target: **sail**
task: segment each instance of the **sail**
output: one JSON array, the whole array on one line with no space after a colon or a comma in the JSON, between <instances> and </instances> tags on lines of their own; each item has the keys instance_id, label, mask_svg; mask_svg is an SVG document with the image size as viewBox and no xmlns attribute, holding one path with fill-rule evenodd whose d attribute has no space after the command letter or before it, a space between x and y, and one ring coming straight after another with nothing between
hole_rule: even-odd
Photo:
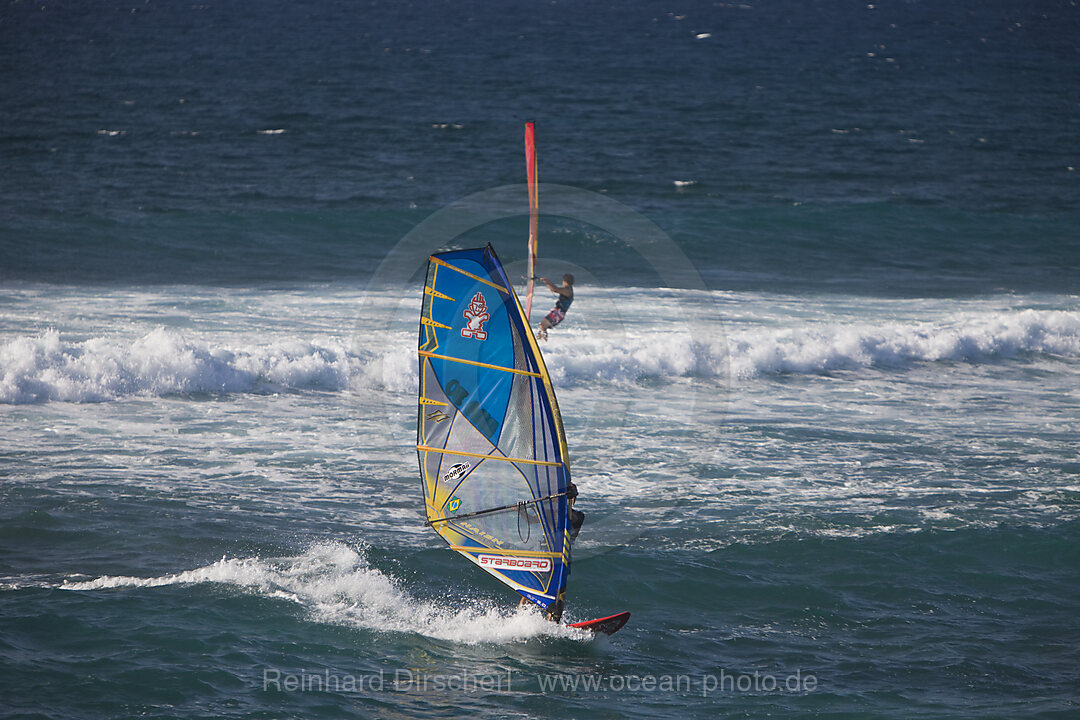
<instances>
[{"instance_id":1,"label":"sail","mask_svg":"<svg viewBox=\"0 0 1080 720\"><path fill-rule=\"evenodd\" d=\"M565 437L553 388L536 342L504 269L491 247L440 253L430 257L424 292L419 338L420 379L417 448L428 524L457 552L528 599L546 608L561 609L571 559L566 490L570 478Z\"/></svg>"},{"instance_id":2,"label":"sail","mask_svg":"<svg viewBox=\"0 0 1080 720\"><path fill-rule=\"evenodd\" d=\"M531 311L535 279L535 268L538 240L538 193L535 136L533 123L526 123L525 146L527 170L527 183L529 199L530 213L527 264L527 272L528 282L526 294L525 309L526 324L531 323Z\"/></svg>"}]
</instances>

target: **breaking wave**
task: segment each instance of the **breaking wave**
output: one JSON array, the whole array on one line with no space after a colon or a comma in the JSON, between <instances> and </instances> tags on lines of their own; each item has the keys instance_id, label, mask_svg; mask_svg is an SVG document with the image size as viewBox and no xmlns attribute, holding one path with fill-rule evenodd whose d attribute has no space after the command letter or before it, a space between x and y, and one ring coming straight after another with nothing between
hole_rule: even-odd
<instances>
[{"instance_id":1,"label":"breaking wave","mask_svg":"<svg viewBox=\"0 0 1080 720\"><path fill-rule=\"evenodd\" d=\"M567 327L544 347L545 359L556 382L562 387L597 382L635 382L647 378L697 377L746 379L783 373L809 374L882 367L895 368L936 361L988 362L1028 355L1080 358L1080 311L1030 310L964 314L927 322L756 324L725 333L725 327L687 325L683 328L586 331ZM36 337L19 337L0 344L0 402L10 404L56 401L101 402L124 397L198 393L254 393L380 389L405 393L415 392L417 364L412 333L398 332L360 347L358 340L328 337L317 341L286 341L232 346L187 336L179 331L159 328L133 340L105 337L68 342L52 329Z\"/></svg>"},{"instance_id":2,"label":"breaking wave","mask_svg":"<svg viewBox=\"0 0 1080 720\"><path fill-rule=\"evenodd\" d=\"M1025 311L967 315L944 321L918 323L842 324L823 324L796 328L748 330L731 335L730 346L732 373L743 378L776 373L816 373L868 367L901 367L920 362L953 361L980 362L1032 354L1073 358L1080 357L1080 312L1023 310Z\"/></svg>"},{"instance_id":3,"label":"breaking wave","mask_svg":"<svg viewBox=\"0 0 1080 720\"><path fill-rule=\"evenodd\" d=\"M324 344L298 341L236 348L186 338L179 332L159 328L133 340L95 338L79 342L64 342L56 331L49 331L36 338L18 338L0 345L0 403L26 403L50 401L98 402L133 395L162 395L188 393L274 392L284 390L341 390L348 386L349 379L356 371L356 359L344 345L332 342Z\"/></svg>"}]
</instances>

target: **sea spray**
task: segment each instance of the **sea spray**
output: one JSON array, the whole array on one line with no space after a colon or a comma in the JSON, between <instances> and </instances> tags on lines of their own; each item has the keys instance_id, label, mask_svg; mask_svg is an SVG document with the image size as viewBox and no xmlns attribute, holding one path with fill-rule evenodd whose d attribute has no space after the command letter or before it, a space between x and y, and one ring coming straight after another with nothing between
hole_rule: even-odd
<instances>
[{"instance_id":1,"label":"sea spray","mask_svg":"<svg viewBox=\"0 0 1080 720\"><path fill-rule=\"evenodd\" d=\"M59 590L88 591L156 588L175 585L226 584L257 595L289 601L304 607L315 622L380 631L416 633L433 638L471 644L521 641L540 636L556 636L579 640L590 638L592 634L549 623L539 613L529 608L495 607L476 601L468 602L421 600L411 595L403 582L370 565L364 550L336 542L316 544L300 555L276 558L225 558L206 566L157 577L105 576L86 580L70 578L59 585Z\"/></svg>"}]
</instances>

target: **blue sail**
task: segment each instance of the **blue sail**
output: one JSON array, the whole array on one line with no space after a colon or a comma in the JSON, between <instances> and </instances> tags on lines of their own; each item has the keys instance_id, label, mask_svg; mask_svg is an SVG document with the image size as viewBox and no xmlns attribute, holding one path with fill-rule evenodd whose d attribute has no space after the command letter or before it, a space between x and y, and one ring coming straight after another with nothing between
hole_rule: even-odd
<instances>
[{"instance_id":1,"label":"blue sail","mask_svg":"<svg viewBox=\"0 0 1080 720\"><path fill-rule=\"evenodd\" d=\"M517 296L491 245L485 248L447 252L431 256L425 285L419 337L420 380L417 447L427 520L450 547L528 599L556 613L560 612L571 560L566 491L570 478L565 436L551 380Z\"/></svg>"}]
</instances>

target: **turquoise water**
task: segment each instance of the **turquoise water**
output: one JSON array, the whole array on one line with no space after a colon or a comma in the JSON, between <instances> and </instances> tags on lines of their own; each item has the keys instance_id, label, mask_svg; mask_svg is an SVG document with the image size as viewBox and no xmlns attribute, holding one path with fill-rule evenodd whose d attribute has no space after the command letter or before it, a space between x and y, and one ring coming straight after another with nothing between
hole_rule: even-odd
<instances>
[{"instance_id":1,"label":"turquoise water","mask_svg":"<svg viewBox=\"0 0 1080 720\"><path fill-rule=\"evenodd\" d=\"M0 423L0 716L9 717L806 717L1071 717L1077 715L1080 509L1080 246L1075 237L1080 151L1075 106L1079 12L1070 3L799 3L598 5L326 3L74 5L46 1L1 9L4 126L0 133ZM544 349L563 411L585 525L576 547L566 615L572 622L630 609L632 621L610 640L551 626L448 550L422 522L415 455L416 331L421 273L431 250L492 242L514 276L524 270L523 121L537 122L541 182L541 272L578 275L577 300Z\"/></svg>"}]
</instances>

